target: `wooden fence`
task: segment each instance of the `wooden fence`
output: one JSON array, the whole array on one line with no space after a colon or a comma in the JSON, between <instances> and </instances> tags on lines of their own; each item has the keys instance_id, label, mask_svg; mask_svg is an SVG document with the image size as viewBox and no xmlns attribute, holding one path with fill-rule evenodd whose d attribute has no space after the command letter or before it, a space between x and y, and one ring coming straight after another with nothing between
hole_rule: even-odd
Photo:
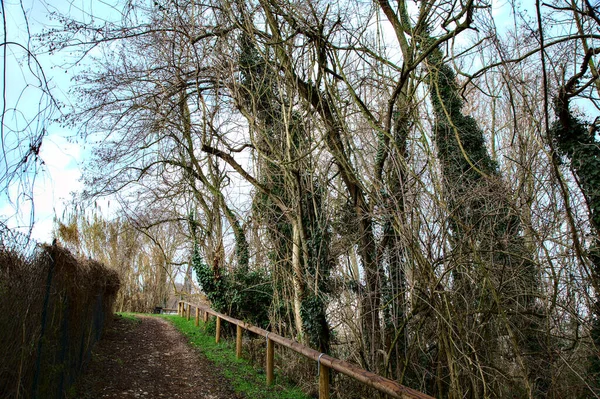
<instances>
[{"instance_id":1,"label":"wooden fence","mask_svg":"<svg viewBox=\"0 0 600 399\"><path fill-rule=\"evenodd\" d=\"M192 307L195 308L195 325L199 325L200 314L202 313L204 322L208 321L209 315L214 315L216 319L216 342L220 342L221 323L223 319L237 326L236 343L236 356L240 359L242 351L242 335L244 329L266 338L267 345L266 368L266 385L271 385L274 380L274 343L279 344L317 362L319 370L319 399L329 399L330 368L335 370L394 398L409 399L433 399L432 397L365 370L355 365L309 348L295 341L257 327L213 310L207 306L195 304L185 301L178 301L178 314L190 320Z\"/></svg>"}]
</instances>

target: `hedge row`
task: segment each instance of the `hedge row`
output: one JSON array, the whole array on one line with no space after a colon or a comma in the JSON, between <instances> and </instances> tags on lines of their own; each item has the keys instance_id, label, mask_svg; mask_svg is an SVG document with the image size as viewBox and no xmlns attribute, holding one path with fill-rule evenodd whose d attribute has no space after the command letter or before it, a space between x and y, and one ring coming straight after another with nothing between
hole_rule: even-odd
<instances>
[{"instance_id":1,"label":"hedge row","mask_svg":"<svg viewBox=\"0 0 600 399\"><path fill-rule=\"evenodd\" d=\"M28 256L16 250L7 248L0 243L0 360L0 398L62 398L89 358L94 344L99 339L106 322L111 318L113 304L120 285L118 274L95 261L79 259L60 246L38 245Z\"/></svg>"}]
</instances>

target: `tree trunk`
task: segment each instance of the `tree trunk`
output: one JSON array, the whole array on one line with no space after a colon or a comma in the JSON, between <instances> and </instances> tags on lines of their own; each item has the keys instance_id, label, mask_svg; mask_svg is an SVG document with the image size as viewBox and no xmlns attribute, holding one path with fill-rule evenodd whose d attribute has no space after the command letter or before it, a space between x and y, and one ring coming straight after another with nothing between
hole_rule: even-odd
<instances>
[{"instance_id":1,"label":"tree trunk","mask_svg":"<svg viewBox=\"0 0 600 399\"><path fill-rule=\"evenodd\" d=\"M304 297L304 284L305 286L303 268L301 262L301 253L300 232L298 222L292 223L292 238L293 242L292 257L293 283L294 291L293 295L294 305L294 316L297 334L300 338L301 342L304 342L304 338L301 312L302 306L302 301Z\"/></svg>"}]
</instances>

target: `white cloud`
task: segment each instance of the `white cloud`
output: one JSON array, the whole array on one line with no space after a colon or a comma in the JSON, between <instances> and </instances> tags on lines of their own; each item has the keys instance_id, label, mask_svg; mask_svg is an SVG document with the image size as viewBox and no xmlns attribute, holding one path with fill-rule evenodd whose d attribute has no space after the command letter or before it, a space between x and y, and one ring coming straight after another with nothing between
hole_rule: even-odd
<instances>
[{"instance_id":1,"label":"white cloud","mask_svg":"<svg viewBox=\"0 0 600 399\"><path fill-rule=\"evenodd\" d=\"M11 187L12 197L18 208L4 200L0 201L0 215L10 218L6 222L9 227L28 234L33 203L34 222L31 237L40 242L48 242L52 240L53 221L55 216L62 217L73 192L81 191L82 187L80 180L81 174L80 168L82 152L79 144L69 142L65 137L65 132L56 132L48 135L44 140L40 152L40 156L44 164L35 177L32 192L17 197L20 189L18 181ZM31 194L33 201L27 200L27 196Z\"/></svg>"},{"instance_id":2,"label":"white cloud","mask_svg":"<svg viewBox=\"0 0 600 399\"><path fill-rule=\"evenodd\" d=\"M41 241L50 241L53 221L54 216L61 217L70 198L72 193L82 190L82 183L80 182L81 170L79 166L81 162L81 148L79 144L68 142L62 134L50 134L44 141L40 155L44 162L45 173L42 178L37 180L34 187L35 219L33 234L34 238Z\"/></svg>"}]
</instances>

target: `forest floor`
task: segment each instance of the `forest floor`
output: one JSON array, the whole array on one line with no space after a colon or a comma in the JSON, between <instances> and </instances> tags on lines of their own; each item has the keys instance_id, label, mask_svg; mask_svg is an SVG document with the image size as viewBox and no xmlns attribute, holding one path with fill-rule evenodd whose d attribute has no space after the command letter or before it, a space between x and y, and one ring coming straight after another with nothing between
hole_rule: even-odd
<instances>
[{"instance_id":1,"label":"forest floor","mask_svg":"<svg viewBox=\"0 0 600 399\"><path fill-rule=\"evenodd\" d=\"M112 323L93 351L92 359L87 369L77 382L71 393L70 397L85 399L108 398L132 398L225 399L242 397L234 392L218 368L197 349L190 346L184 336L170 323L158 317L136 315L137 320L116 315Z\"/></svg>"}]
</instances>

